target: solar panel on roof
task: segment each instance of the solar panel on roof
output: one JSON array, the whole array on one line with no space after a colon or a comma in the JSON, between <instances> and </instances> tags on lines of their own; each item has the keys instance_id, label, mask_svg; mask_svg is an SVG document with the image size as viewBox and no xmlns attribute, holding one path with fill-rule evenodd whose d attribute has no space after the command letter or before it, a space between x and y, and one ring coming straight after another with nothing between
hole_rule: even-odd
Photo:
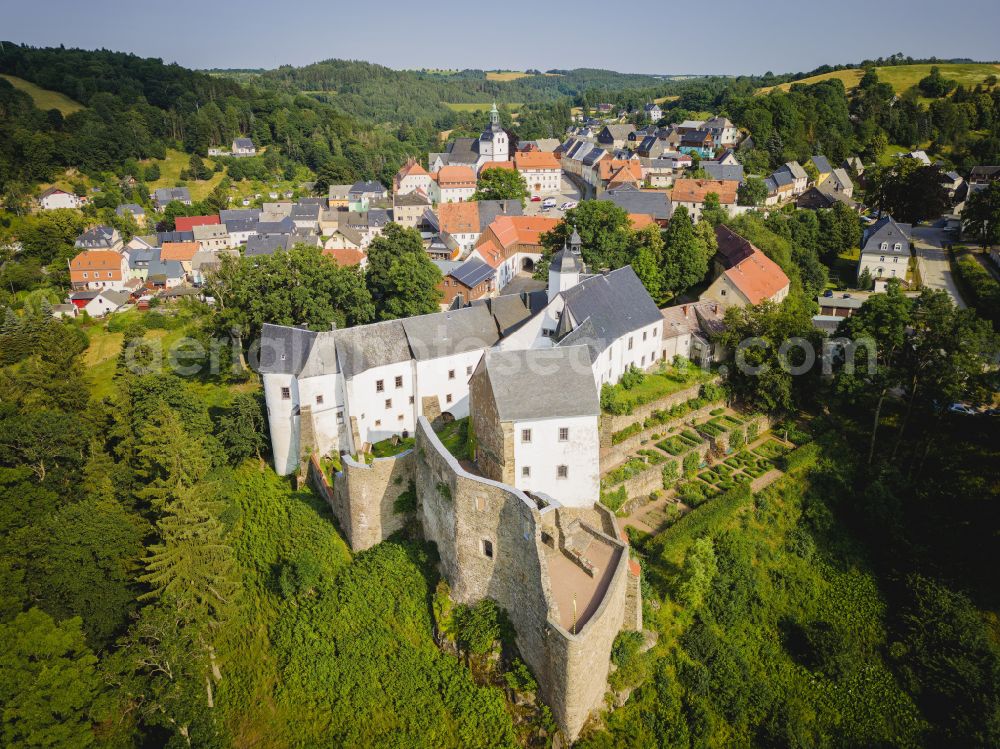
<instances>
[{"instance_id":1,"label":"solar panel on roof","mask_svg":"<svg viewBox=\"0 0 1000 749\"><path fill-rule=\"evenodd\" d=\"M475 258L472 258L464 263L458 268L450 273L453 277L468 288L473 288L480 283L489 278L495 273L494 269L484 262Z\"/></svg>"}]
</instances>

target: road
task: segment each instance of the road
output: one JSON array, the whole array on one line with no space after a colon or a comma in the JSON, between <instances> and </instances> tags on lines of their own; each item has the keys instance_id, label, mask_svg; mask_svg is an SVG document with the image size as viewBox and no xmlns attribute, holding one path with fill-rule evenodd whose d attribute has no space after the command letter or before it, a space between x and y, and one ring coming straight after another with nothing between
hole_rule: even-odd
<instances>
[{"instance_id":1,"label":"road","mask_svg":"<svg viewBox=\"0 0 1000 749\"><path fill-rule=\"evenodd\" d=\"M943 229L929 226L915 226L912 235L923 285L932 289L946 290L960 309L967 306L956 285L944 245L950 241Z\"/></svg>"}]
</instances>

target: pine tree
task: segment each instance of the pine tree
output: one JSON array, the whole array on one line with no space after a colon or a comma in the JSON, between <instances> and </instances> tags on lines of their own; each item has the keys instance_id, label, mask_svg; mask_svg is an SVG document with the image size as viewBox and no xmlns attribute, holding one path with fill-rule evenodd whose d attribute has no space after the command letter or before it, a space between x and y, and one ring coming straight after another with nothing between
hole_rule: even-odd
<instances>
[{"instance_id":1,"label":"pine tree","mask_svg":"<svg viewBox=\"0 0 1000 749\"><path fill-rule=\"evenodd\" d=\"M205 475L210 465L200 436L193 436L186 431L177 412L162 403L152 416L151 422L145 429L137 449L138 473L146 485L139 493L141 497L150 501L154 508L161 509L169 498L176 495L180 490L192 487Z\"/></svg>"}]
</instances>

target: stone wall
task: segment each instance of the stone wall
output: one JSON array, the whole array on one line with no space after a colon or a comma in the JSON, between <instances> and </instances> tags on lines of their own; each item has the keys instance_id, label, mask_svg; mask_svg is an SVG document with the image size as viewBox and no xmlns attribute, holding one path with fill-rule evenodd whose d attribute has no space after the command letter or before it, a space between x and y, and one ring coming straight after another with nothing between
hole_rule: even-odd
<instances>
[{"instance_id":1,"label":"stone wall","mask_svg":"<svg viewBox=\"0 0 1000 749\"><path fill-rule=\"evenodd\" d=\"M470 604L489 596L508 612L517 634L517 647L538 680L542 696L568 740L574 740L592 711L603 706L612 644L625 620L628 565L627 546L609 535L602 540L617 548L615 570L598 609L575 636L559 626L551 590L542 533L557 539L559 506L556 502L543 506L512 486L467 473L440 443L427 421L421 417L416 427L416 481L419 509L425 537L437 544L441 567L457 601ZM614 531L616 525L602 515L602 526L608 523ZM603 534L603 528L589 531Z\"/></svg>"},{"instance_id":2,"label":"stone wall","mask_svg":"<svg viewBox=\"0 0 1000 749\"><path fill-rule=\"evenodd\" d=\"M603 428L602 429L602 446L600 454L601 468L602 472L606 472L615 468L640 449L648 446L653 442L652 435L659 434L663 440L669 436L668 432L673 428L686 425L709 416L711 411L723 405L723 401L716 401L670 421L644 429L616 445L611 446L609 437L609 447L604 447ZM646 445L641 444L645 441Z\"/></svg>"},{"instance_id":3,"label":"stone wall","mask_svg":"<svg viewBox=\"0 0 1000 749\"><path fill-rule=\"evenodd\" d=\"M407 515L396 511L395 502L401 494L407 491L414 474L415 453L412 449L392 457L377 458L370 464L355 461L348 455L342 455L343 470L335 476L331 507L352 549L358 551L370 548L402 528L406 523Z\"/></svg>"},{"instance_id":4,"label":"stone wall","mask_svg":"<svg viewBox=\"0 0 1000 749\"><path fill-rule=\"evenodd\" d=\"M470 419L469 428L474 430L476 446L476 463L483 474L491 479L509 484L514 484L514 442L513 427L511 423L500 421L495 401L485 367L481 366L473 375L470 381Z\"/></svg>"},{"instance_id":5,"label":"stone wall","mask_svg":"<svg viewBox=\"0 0 1000 749\"><path fill-rule=\"evenodd\" d=\"M605 439L607 439L607 445L610 446L610 435L625 428L636 421L643 421L656 411L668 409L673 406L698 397L702 384L697 384L663 397L656 401L636 407L631 414L617 415L603 414L601 418L601 429L602 447L605 446ZM720 378L716 377L708 382L716 383L720 382Z\"/></svg>"}]
</instances>

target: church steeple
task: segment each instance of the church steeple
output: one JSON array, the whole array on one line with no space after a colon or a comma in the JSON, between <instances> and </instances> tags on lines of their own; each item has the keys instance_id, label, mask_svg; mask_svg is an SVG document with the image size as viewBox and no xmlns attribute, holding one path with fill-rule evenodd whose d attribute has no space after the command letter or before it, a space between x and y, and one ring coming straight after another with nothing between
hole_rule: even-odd
<instances>
[{"instance_id":1,"label":"church steeple","mask_svg":"<svg viewBox=\"0 0 1000 749\"><path fill-rule=\"evenodd\" d=\"M495 100L489 113L491 125L494 129L500 127L500 118L496 103Z\"/></svg>"}]
</instances>

